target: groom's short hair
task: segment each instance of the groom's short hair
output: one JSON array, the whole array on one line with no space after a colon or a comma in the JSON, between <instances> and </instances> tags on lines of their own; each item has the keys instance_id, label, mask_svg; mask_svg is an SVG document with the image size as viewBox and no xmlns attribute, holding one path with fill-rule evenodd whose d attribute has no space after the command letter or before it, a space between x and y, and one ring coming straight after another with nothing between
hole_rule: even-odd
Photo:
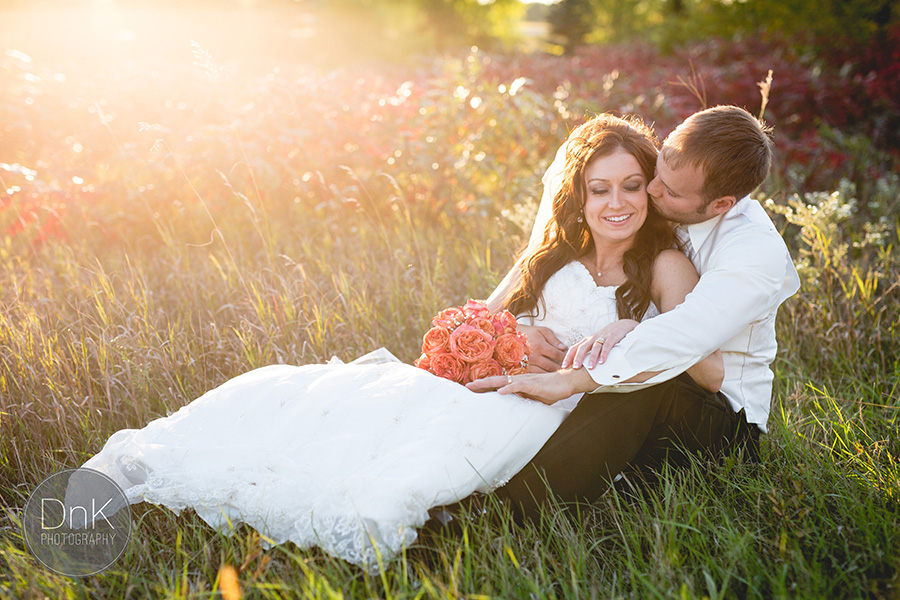
<instances>
[{"instance_id":1,"label":"groom's short hair","mask_svg":"<svg viewBox=\"0 0 900 600\"><path fill-rule=\"evenodd\" d=\"M772 129L743 109L735 106L717 106L691 115L666 138L661 151L663 159L670 168L675 169L688 165L701 168L704 175L704 184L700 191L701 197L707 204L718 198L730 196L740 199L752 192L765 180L771 167L774 145L772 138Z\"/></svg>"}]
</instances>

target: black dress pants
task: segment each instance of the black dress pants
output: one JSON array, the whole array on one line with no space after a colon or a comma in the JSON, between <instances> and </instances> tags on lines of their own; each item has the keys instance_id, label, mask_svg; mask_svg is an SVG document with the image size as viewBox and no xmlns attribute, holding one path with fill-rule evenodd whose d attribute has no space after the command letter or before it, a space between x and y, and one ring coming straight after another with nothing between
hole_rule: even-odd
<instances>
[{"instance_id":1,"label":"black dress pants","mask_svg":"<svg viewBox=\"0 0 900 600\"><path fill-rule=\"evenodd\" d=\"M645 389L627 393L603 393L586 395L528 465L505 485L494 492L494 496L510 506L517 520L538 518L540 507L549 501L551 492L561 502L595 501L609 486L616 475L629 469L658 468L665 461L684 462L688 455L699 451L713 456L738 445L745 447L751 460L758 460L758 427L747 424L742 411L735 413L722 393L712 393L698 386L686 373L674 379Z\"/></svg>"}]
</instances>

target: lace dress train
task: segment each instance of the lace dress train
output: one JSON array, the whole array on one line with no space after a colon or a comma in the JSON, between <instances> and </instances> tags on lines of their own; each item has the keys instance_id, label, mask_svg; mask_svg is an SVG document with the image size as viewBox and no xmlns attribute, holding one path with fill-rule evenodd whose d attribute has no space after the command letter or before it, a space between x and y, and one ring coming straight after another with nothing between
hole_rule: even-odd
<instances>
[{"instance_id":1,"label":"lace dress train","mask_svg":"<svg viewBox=\"0 0 900 600\"><path fill-rule=\"evenodd\" d=\"M146 501L165 506L177 512L189 507L214 528L227 532L239 523L250 524L275 545L289 540L301 547L319 546L326 552L360 565L376 565L376 551L387 559L416 539L416 528L427 520L429 508L454 502L476 491L488 492L506 481L529 461L568 413L563 410L511 395L472 393L466 388L395 360L373 364L278 365L261 368L238 376L167 417L155 420L140 430L123 430L114 434L100 452L83 466L107 473L123 488L130 503Z\"/></svg>"}]
</instances>

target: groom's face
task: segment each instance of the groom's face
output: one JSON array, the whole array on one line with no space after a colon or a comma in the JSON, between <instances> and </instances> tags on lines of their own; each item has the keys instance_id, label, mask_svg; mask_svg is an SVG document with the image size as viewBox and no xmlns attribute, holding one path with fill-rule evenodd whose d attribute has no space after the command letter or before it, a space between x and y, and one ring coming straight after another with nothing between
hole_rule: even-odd
<instances>
[{"instance_id":1,"label":"groom's face","mask_svg":"<svg viewBox=\"0 0 900 600\"><path fill-rule=\"evenodd\" d=\"M683 166L676 170L669 167L660 153L657 158L656 175L648 186L647 190L658 213L673 222L685 224L700 223L714 216L708 212L709 206L702 198L700 193L706 180L701 168L688 165Z\"/></svg>"}]
</instances>

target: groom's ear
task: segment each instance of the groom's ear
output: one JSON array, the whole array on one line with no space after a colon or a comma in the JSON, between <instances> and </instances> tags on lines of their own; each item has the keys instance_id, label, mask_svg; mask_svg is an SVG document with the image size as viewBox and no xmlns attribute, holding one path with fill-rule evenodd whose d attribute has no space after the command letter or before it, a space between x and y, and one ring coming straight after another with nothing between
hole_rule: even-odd
<instances>
[{"instance_id":1,"label":"groom's ear","mask_svg":"<svg viewBox=\"0 0 900 600\"><path fill-rule=\"evenodd\" d=\"M707 212L710 216L715 216L723 214L732 208L737 203L737 197L729 195L718 198L712 201L709 205Z\"/></svg>"}]
</instances>

